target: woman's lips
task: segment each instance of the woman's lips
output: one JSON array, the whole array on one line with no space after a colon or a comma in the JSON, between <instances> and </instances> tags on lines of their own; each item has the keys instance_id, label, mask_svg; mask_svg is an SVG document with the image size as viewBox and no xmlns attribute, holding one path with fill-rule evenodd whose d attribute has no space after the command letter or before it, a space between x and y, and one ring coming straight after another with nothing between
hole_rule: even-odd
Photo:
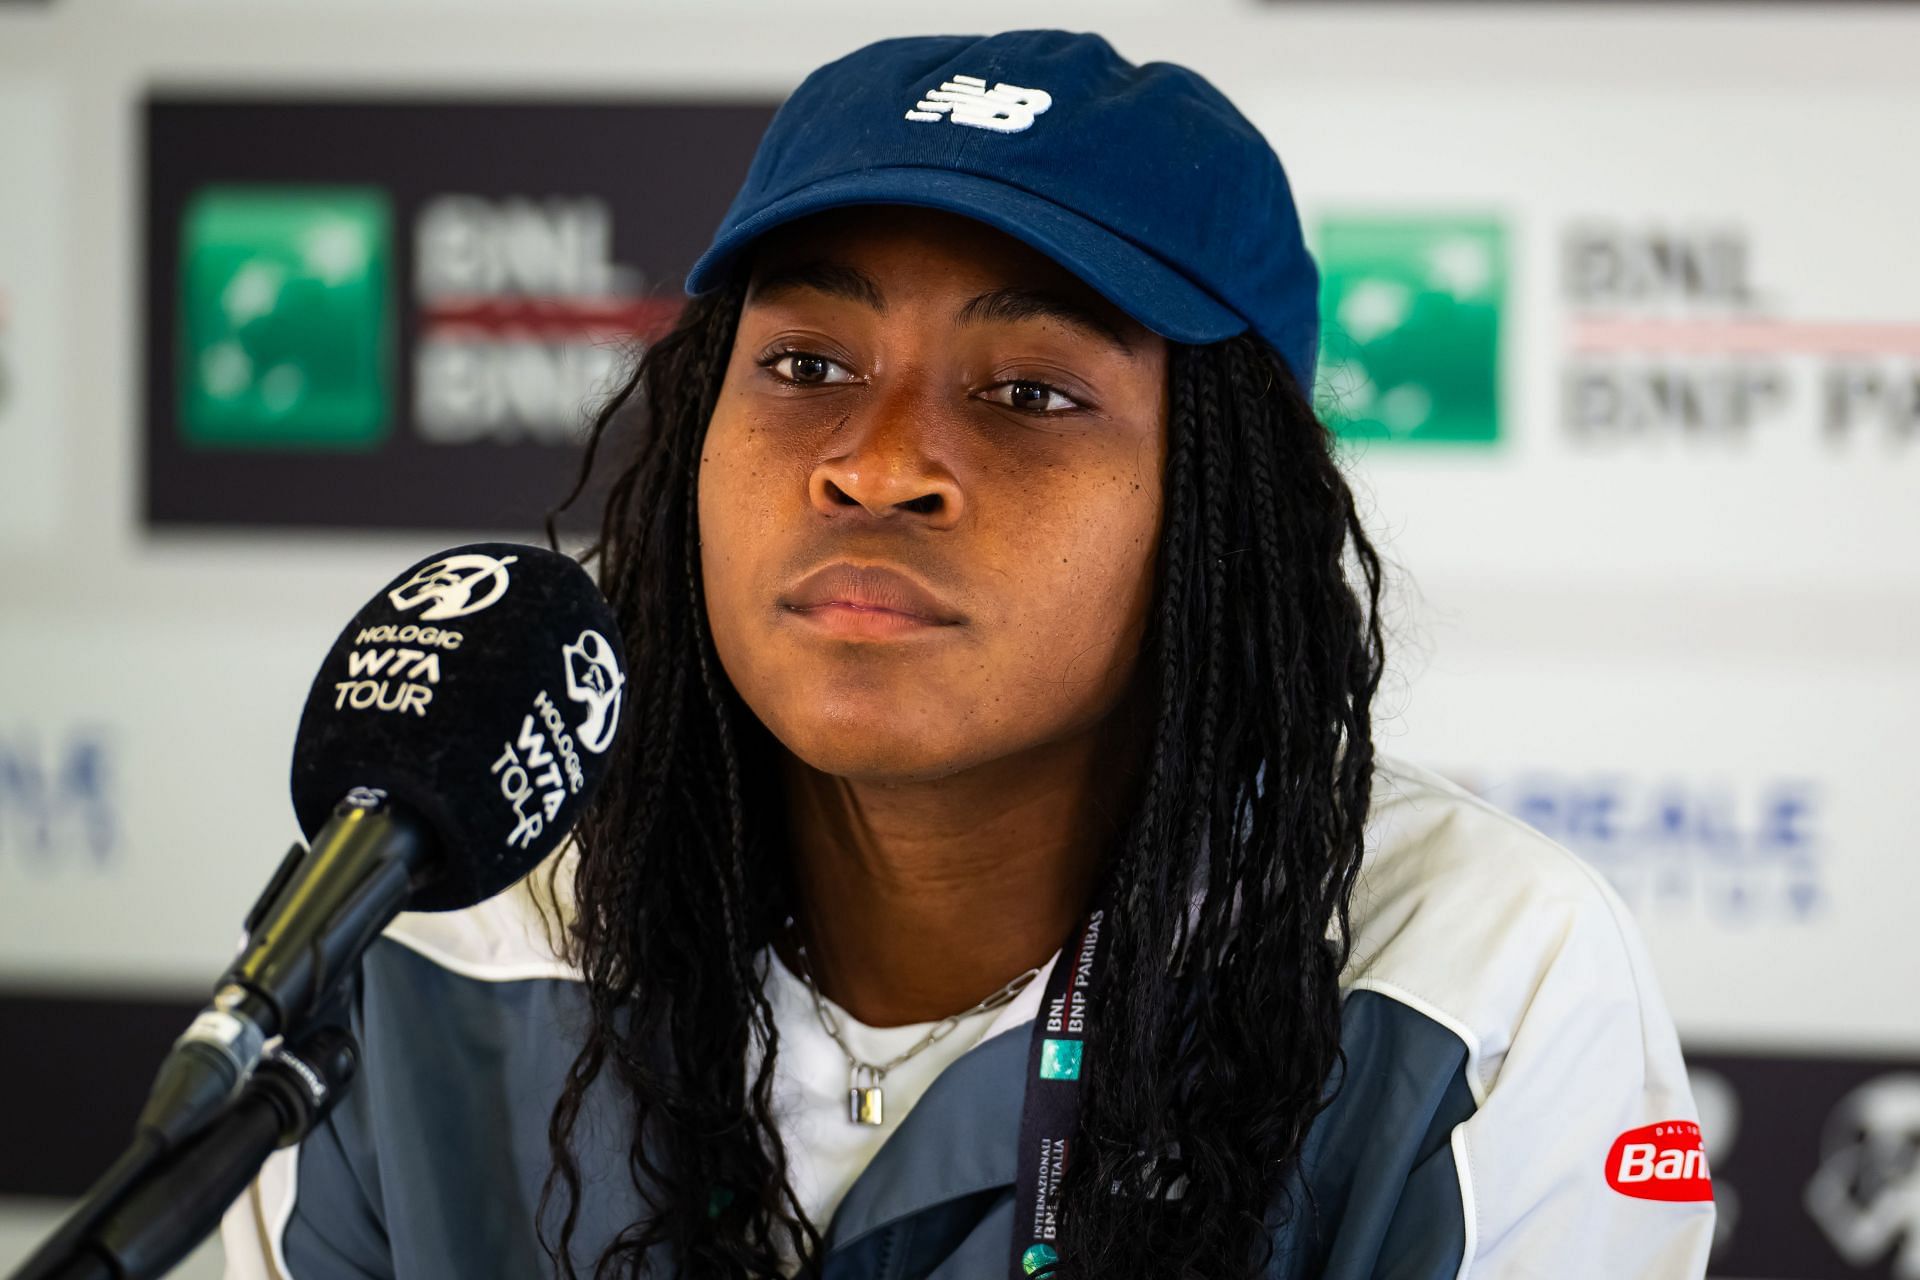
<instances>
[{"instance_id":1,"label":"woman's lips","mask_svg":"<svg viewBox=\"0 0 1920 1280\"><path fill-rule=\"evenodd\" d=\"M932 629L964 623L964 618L915 578L891 566L837 561L821 567L800 580L779 602L788 611L821 626L853 634L900 634L911 629Z\"/></svg>"},{"instance_id":2,"label":"woman's lips","mask_svg":"<svg viewBox=\"0 0 1920 1280\"><path fill-rule=\"evenodd\" d=\"M887 638L919 633L933 633L946 629L946 624L934 623L917 616L880 608L872 608L840 602L830 602L825 604L787 610L790 615L808 627L841 638Z\"/></svg>"}]
</instances>

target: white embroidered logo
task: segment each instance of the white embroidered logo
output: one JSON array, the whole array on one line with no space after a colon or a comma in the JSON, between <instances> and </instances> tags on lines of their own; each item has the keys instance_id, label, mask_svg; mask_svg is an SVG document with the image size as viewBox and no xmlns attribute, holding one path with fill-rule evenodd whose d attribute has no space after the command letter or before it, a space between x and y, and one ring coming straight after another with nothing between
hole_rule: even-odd
<instances>
[{"instance_id":1,"label":"white embroidered logo","mask_svg":"<svg viewBox=\"0 0 1920 1280\"><path fill-rule=\"evenodd\" d=\"M388 598L396 610L406 612L431 601L431 607L418 616L424 621L438 621L466 616L481 611L500 599L511 582L506 568L519 558L512 556L497 559L478 552L444 557L423 566L406 581L388 592Z\"/></svg>"},{"instance_id":2,"label":"white embroidered logo","mask_svg":"<svg viewBox=\"0 0 1920 1280\"><path fill-rule=\"evenodd\" d=\"M907 120L935 123L946 116L954 123L1006 133L1019 132L1032 126L1036 117L1052 105L1052 97L1046 91L999 83L988 89L984 79L967 76L956 76L929 92L904 115Z\"/></svg>"},{"instance_id":3,"label":"white embroidered logo","mask_svg":"<svg viewBox=\"0 0 1920 1280\"><path fill-rule=\"evenodd\" d=\"M599 633L590 629L582 631L574 643L564 646L562 652L566 662L566 687L569 698L585 705L588 716L578 727L581 744L596 755L604 752L612 742L618 723L625 679L611 644Z\"/></svg>"}]
</instances>

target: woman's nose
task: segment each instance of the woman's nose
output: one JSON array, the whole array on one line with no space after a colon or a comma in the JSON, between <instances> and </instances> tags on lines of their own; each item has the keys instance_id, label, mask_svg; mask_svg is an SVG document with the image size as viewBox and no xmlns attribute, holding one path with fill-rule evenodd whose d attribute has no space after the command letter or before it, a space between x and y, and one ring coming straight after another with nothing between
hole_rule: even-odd
<instances>
[{"instance_id":1,"label":"woman's nose","mask_svg":"<svg viewBox=\"0 0 1920 1280\"><path fill-rule=\"evenodd\" d=\"M902 511L944 528L960 518L964 497L953 471L940 458L939 433L930 429L938 411L913 387L899 387L870 399L827 437L826 451L809 478L809 498L817 510L838 517L857 505L873 517L888 518Z\"/></svg>"}]
</instances>

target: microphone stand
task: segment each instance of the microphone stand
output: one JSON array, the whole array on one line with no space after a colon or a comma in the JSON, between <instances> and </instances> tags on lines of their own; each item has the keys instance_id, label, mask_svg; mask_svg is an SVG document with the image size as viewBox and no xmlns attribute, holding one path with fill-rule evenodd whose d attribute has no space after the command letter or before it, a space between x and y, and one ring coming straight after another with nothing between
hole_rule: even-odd
<instances>
[{"instance_id":1,"label":"microphone stand","mask_svg":"<svg viewBox=\"0 0 1920 1280\"><path fill-rule=\"evenodd\" d=\"M273 1150L299 1142L331 1110L352 1078L358 1063L358 1045L331 1017L293 1042L271 1048L234 1099L217 1117L170 1154L158 1160L136 1144L42 1248L15 1273L11 1280L148 1280L164 1275L215 1229L227 1208L242 1194Z\"/></svg>"}]
</instances>

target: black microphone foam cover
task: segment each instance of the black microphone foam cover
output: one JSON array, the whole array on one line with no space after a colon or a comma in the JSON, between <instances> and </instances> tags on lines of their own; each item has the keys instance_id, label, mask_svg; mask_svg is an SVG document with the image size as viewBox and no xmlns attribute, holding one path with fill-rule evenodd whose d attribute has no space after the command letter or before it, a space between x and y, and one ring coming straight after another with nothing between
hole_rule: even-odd
<instances>
[{"instance_id":1,"label":"black microphone foam cover","mask_svg":"<svg viewBox=\"0 0 1920 1280\"><path fill-rule=\"evenodd\" d=\"M626 701L624 649L609 607L587 572L570 558L536 546L482 542L442 551L410 567L368 602L340 634L313 683L296 736L291 788L297 819L310 840L326 824L335 805L354 787L381 788L429 824L440 848L436 875L415 889L409 909L453 911L494 896L532 869L570 830L604 771Z\"/></svg>"}]
</instances>

